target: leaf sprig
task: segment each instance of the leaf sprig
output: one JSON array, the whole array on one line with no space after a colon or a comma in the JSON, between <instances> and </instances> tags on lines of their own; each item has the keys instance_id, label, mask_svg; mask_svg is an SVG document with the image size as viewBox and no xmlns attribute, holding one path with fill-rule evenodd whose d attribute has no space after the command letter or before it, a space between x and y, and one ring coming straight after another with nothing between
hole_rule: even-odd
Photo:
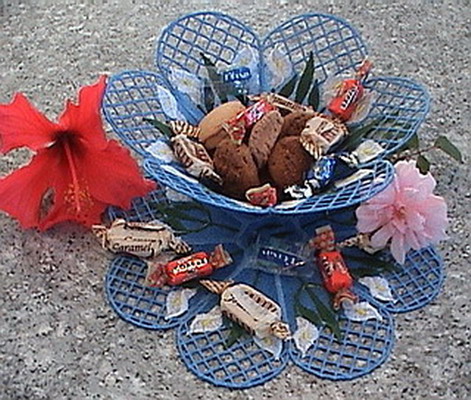
<instances>
[{"instance_id":1,"label":"leaf sprig","mask_svg":"<svg viewBox=\"0 0 471 400\"><path fill-rule=\"evenodd\" d=\"M308 60L302 73L299 77L296 73L278 92L281 96L289 98L294 92L294 100L298 103L303 103L307 97L307 103L316 111L318 110L320 102L319 85L317 79L314 79L315 69L313 53L310 51Z\"/></svg>"}]
</instances>

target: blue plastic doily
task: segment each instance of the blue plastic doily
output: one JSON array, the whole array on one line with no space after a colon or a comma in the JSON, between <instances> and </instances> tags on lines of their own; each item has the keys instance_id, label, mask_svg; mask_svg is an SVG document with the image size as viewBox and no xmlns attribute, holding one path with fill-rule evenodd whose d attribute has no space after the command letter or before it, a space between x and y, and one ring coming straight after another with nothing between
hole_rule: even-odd
<instances>
[{"instance_id":1,"label":"blue plastic doily","mask_svg":"<svg viewBox=\"0 0 471 400\"><path fill-rule=\"evenodd\" d=\"M125 144L147 158L146 168L156 179L173 188L207 204L239 211L261 214L300 214L350 206L359 202L385 187L392 177L393 169L387 162L377 162L368 167L374 172L360 181L327 196L320 196L293 204L281 204L268 209L257 208L216 193L203 186L178 165L172 163L162 168L166 161L152 156L146 148L162 135L142 118L168 120L175 117L165 114L162 105L163 98L173 97L178 107L179 113L191 123L197 123L203 114L187 95L178 91L172 84L170 74L176 69L183 70L205 80L205 69L200 52L204 53L216 63L229 66L241 49L248 48L254 50L259 60L252 74L256 79L250 86L250 93L259 93L270 89L268 82L269 72L266 62L267 54L276 47L287 55L295 71L301 72L311 51L316 68L316 77L321 85L328 77L345 72L353 72L367 54L366 47L356 30L345 21L332 15L320 14L308 14L295 17L280 26L260 40L254 32L239 21L227 15L213 12L201 12L181 17L164 29L158 42L155 57L157 72L139 71L128 71L112 76L109 80L103 102L103 108L106 119ZM386 150L384 154L392 152L409 140L417 130L429 110L429 96L422 86L408 79L393 77L374 77L365 83L376 95L374 103L364 124L380 119L379 127L374 132L374 139L379 141Z\"/></svg>"},{"instance_id":2,"label":"blue plastic doily","mask_svg":"<svg viewBox=\"0 0 471 400\"><path fill-rule=\"evenodd\" d=\"M390 312L401 312L423 307L430 302L439 291L443 277L443 266L440 258L433 248L426 248L420 251L409 253L405 264L398 273L388 273L381 275L387 278L397 301L393 303L381 302L372 298L363 286L356 284L355 289L359 296L377 307L383 317L383 321L372 320L361 323L349 321L340 314L339 319L343 337L339 342L327 327L319 327L320 337L303 358L291 342L285 343L279 359L258 347L250 336L243 336L227 350L224 346L228 333L228 327L210 333L187 335L189 325L196 314L208 311L218 302L218 297L201 288L190 301L190 307L187 313L169 320L165 320L165 299L170 289L155 289L144 286L146 268L145 263L131 256L121 255L116 257L108 270L106 280L106 291L111 306L121 318L137 326L152 329L176 328L176 342L182 359L189 369L199 377L216 385L234 388L244 388L263 383L281 373L290 360L304 370L322 378L337 380L353 379L368 373L386 361L391 351L394 340L394 323ZM306 242L313 234L316 227L329 223L333 226L339 241L354 233L354 227L343 222L348 220L349 211L305 216L260 216L255 219L249 215L208 207L206 211L211 214L212 224L202 231L185 235L184 239L198 250L210 251L217 242L224 243L236 261L230 266L217 271L213 278L218 279L231 278L252 285L279 303L283 310L283 315L294 331L295 317L293 299L300 287L299 278L253 269L253 246L256 235L268 235L295 243ZM134 221L149 221L161 217L154 204L169 204L161 189L144 198L137 199L128 213L114 208L109 211L110 218L122 217ZM311 263L305 269L310 269L309 282L320 283L321 279ZM363 265L349 262L352 273ZM200 216L199 206L189 213L194 216ZM300 298L304 306L313 308L304 298ZM325 302L330 300L320 291L321 300ZM194 226L195 221L189 221L187 227Z\"/></svg>"}]
</instances>

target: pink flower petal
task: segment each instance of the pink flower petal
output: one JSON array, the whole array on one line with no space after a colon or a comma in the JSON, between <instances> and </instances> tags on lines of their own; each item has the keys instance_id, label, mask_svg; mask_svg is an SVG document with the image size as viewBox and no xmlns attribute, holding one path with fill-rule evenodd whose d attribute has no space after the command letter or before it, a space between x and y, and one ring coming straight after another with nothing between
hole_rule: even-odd
<instances>
[{"instance_id":1,"label":"pink flower petal","mask_svg":"<svg viewBox=\"0 0 471 400\"><path fill-rule=\"evenodd\" d=\"M405 248L403 236L401 234L397 234L392 237L391 244L391 248L390 246L392 256L393 256L396 261L401 264L404 264L406 252L410 249L406 248Z\"/></svg>"},{"instance_id":2,"label":"pink flower petal","mask_svg":"<svg viewBox=\"0 0 471 400\"><path fill-rule=\"evenodd\" d=\"M371 240L371 244L373 248L377 248L379 249L384 248L387 244L389 240L393 235L394 233L394 229L391 224L386 224L388 225L385 225L374 234L372 235Z\"/></svg>"}]
</instances>

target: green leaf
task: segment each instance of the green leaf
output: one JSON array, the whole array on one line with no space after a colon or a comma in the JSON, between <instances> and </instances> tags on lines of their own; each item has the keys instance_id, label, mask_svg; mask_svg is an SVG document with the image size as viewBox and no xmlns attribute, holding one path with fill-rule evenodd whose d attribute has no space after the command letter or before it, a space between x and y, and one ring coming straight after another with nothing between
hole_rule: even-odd
<instances>
[{"instance_id":1,"label":"green leaf","mask_svg":"<svg viewBox=\"0 0 471 400\"><path fill-rule=\"evenodd\" d=\"M341 340L342 336L341 330L335 314L332 310L323 303L311 289L305 288L307 293L314 303L316 307L318 313L324 323L330 328L332 332L338 340Z\"/></svg>"},{"instance_id":2,"label":"green leaf","mask_svg":"<svg viewBox=\"0 0 471 400\"><path fill-rule=\"evenodd\" d=\"M208 113L214 108L215 102L215 95L213 90L209 84L205 84L203 89L204 103L206 111L206 113Z\"/></svg>"},{"instance_id":3,"label":"green leaf","mask_svg":"<svg viewBox=\"0 0 471 400\"><path fill-rule=\"evenodd\" d=\"M413 134L415 135L412 135L405 145L406 148L411 149L418 149L420 144L419 139L419 137L417 133Z\"/></svg>"},{"instance_id":4,"label":"green leaf","mask_svg":"<svg viewBox=\"0 0 471 400\"><path fill-rule=\"evenodd\" d=\"M288 98L290 97L294 90L296 86L298 79L298 75L296 74L282 87L278 93L282 96Z\"/></svg>"},{"instance_id":5,"label":"green leaf","mask_svg":"<svg viewBox=\"0 0 471 400\"><path fill-rule=\"evenodd\" d=\"M296 102L301 103L303 102L312 84L314 72L314 61L313 54L314 53L310 52L309 57L304 70L302 74L296 91L295 100Z\"/></svg>"},{"instance_id":6,"label":"green leaf","mask_svg":"<svg viewBox=\"0 0 471 400\"><path fill-rule=\"evenodd\" d=\"M382 120L383 119L375 119L368 124L350 129L349 135L346 138L337 148L336 151L340 152L341 151L351 151L355 150L362 141L369 133L373 131L378 127Z\"/></svg>"},{"instance_id":7,"label":"green leaf","mask_svg":"<svg viewBox=\"0 0 471 400\"><path fill-rule=\"evenodd\" d=\"M245 331L242 327L235 323L231 321L231 324L228 336L226 338L224 345L225 349L228 349L234 345L240 337L247 335Z\"/></svg>"},{"instance_id":8,"label":"green leaf","mask_svg":"<svg viewBox=\"0 0 471 400\"><path fill-rule=\"evenodd\" d=\"M172 137L173 135L171 128L167 125L155 119L145 118L143 118L143 121L149 123L157 129L164 135L168 137Z\"/></svg>"},{"instance_id":9,"label":"green leaf","mask_svg":"<svg viewBox=\"0 0 471 400\"><path fill-rule=\"evenodd\" d=\"M372 273L376 273L384 271L389 272L397 272L401 269L397 265L389 261L383 260L378 257L370 256L371 255L356 256L348 253L348 250L344 249L342 252L342 254L346 260L350 260L361 264ZM357 268L354 268L355 271L361 269L361 267Z\"/></svg>"},{"instance_id":10,"label":"green leaf","mask_svg":"<svg viewBox=\"0 0 471 400\"><path fill-rule=\"evenodd\" d=\"M452 143L450 141L447 137L443 136L439 136L436 140L433 146L441 150L457 161L461 163L463 162L462 155L459 149Z\"/></svg>"},{"instance_id":11,"label":"green leaf","mask_svg":"<svg viewBox=\"0 0 471 400\"><path fill-rule=\"evenodd\" d=\"M428 159L424 156L423 155L419 155L417 159L416 164L417 167L420 171L424 175L428 173L430 169L430 163Z\"/></svg>"},{"instance_id":12,"label":"green leaf","mask_svg":"<svg viewBox=\"0 0 471 400\"><path fill-rule=\"evenodd\" d=\"M220 99L222 103L228 102L227 101L226 88L219 73L218 72L216 66L205 54L201 52L200 54L203 60L203 62L207 70L209 78L215 91Z\"/></svg>"},{"instance_id":13,"label":"green leaf","mask_svg":"<svg viewBox=\"0 0 471 400\"><path fill-rule=\"evenodd\" d=\"M295 308L297 315L301 316L315 325L319 326L323 325L323 321L322 320L317 312L308 308L298 302L295 304Z\"/></svg>"},{"instance_id":14,"label":"green leaf","mask_svg":"<svg viewBox=\"0 0 471 400\"><path fill-rule=\"evenodd\" d=\"M316 111L318 110L320 101L319 87L317 78L314 82L314 83L308 97L308 104Z\"/></svg>"}]
</instances>

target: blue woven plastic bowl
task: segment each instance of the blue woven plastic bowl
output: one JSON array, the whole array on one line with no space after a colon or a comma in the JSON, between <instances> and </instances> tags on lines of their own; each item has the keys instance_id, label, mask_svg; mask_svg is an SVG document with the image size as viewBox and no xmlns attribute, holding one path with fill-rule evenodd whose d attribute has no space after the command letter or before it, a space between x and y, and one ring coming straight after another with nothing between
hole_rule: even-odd
<instances>
[{"instance_id":1,"label":"blue woven plastic bowl","mask_svg":"<svg viewBox=\"0 0 471 400\"><path fill-rule=\"evenodd\" d=\"M178 19L165 28L157 41L155 57L157 72L143 71L125 71L110 78L103 102L104 115L114 130L126 145L145 158L144 170L161 183L206 204L239 212L258 214L296 214L322 212L347 207L364 201L385 188L393 177L394 169L388 161L379 160L366 167L372 170L368 176L339 190L318 195L303 201L283 203L271 208L256 207L244 202L238 201L217 193L204 186L191 176L177 162L169 162L165 157L155 156L148 152L148 146L163 136L143 118L166 120L182 118L195 125L204 115L189 95L178 90L172 77L172 71L181 70L203 79L207 76L200 53L205 54L219 65L229 66L243 49L248 49L259 58L252 66L252 79L249 92L255 94L270 90L270 72L266 60L271 51L276 47L288 57L294 71L301 73L311 51L316 65L315 75L321 85L328 77L341 73L353 72L367 55L366 47L357 31L344 20L328 14L306 14L292 18L261 38L241 22L227 15L213 12L198 12ZM365 84L376 94L374 103L364 123L382 117L388 117L389 121L375 130L373 138L382 144L386 150L384 155L389 154L407 142L417 130L429 110L429 96L422 86L408 79L395 77L374 77ZM177 109L169 111L168 103L176 105Z\"/></svg>"}]
</instances>

